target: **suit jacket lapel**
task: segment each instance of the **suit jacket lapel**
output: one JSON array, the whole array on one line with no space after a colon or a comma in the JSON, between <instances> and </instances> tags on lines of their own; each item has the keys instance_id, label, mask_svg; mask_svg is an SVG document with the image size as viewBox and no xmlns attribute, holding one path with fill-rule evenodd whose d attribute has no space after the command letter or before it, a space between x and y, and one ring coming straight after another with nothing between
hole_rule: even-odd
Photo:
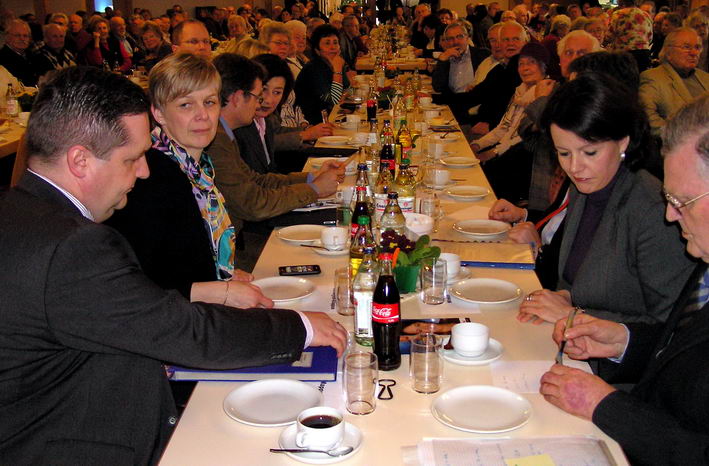
<instances>
[{"instance_id":1,"label":"suit jacket lapel","mask_svg":"<svg viewBox=\"0 0 709 466\"><path fill-rule=\"evenodd\" d=\"M700 263L689 279L670 315L661 336L658 341L658 347L652 352L652 358L638 386L649 380L670 361L680 353L702 341L709 339L709 334L707 330L709 326L709 303L705 304L700 310L696 311L687 327L677 331L677 325L683 314L686 303L696 286L699 279L705 272L708 266L704 263Z\"/></svg>"},{"instance_id":2,"label":"suit jacket lapel","mask_svg":"<svg viewBox=\"0 0 709 466\"><path fill-rule=\"evenodd\" d=\"M565 223L559 257L559 268L558 273L559 281L562 281L563 271L571 248L579 226L580 221L585 205L586 197L580 194L573 185L570 188L570 201L566 218Z\"/></svg>"},{"instance_id":3,"label":"suit jacket lapel","mask_svg":"<svg viewBox=\"0 0 709 466\"><path fill-rule=\"evenodd\" d=\"M671 80L672 85L678 95L682 98L685 103L689 102L693 99L686 86L679 75L672 67L669 63L663 63L662 67L663 66L668 74Z\"/></svg>"}]
</instances>

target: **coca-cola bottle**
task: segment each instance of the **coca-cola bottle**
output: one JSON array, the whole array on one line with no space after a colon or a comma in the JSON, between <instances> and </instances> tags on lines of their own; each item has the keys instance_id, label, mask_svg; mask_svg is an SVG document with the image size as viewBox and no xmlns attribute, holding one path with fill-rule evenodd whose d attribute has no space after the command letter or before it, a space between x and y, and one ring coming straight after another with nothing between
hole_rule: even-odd
<instances>
[{"instance_id":1,"label":"coca-cola bottle","mask_svg":"<svg viewBox=\"0 0 709 466\"><path fill-rule=\"evenodd\" d=\"M374 339L374 352L377 356L379 363L379 369L385 371L397 369L401 363L401 355L399 345L399 339L401 331L400 306L400 295L392 271L392 253L381 253L380 258L381 269L378 281L373 295L372 314L372 328Z\"/></svg>"},{"instance_id":2,"label":"coca-cola bottle","mask_svg":"<svg viewBox=\"0 0 709 466\"><path fill-rule=\"evenodd\" d=\"M375 86L369 88L370 89L366 103L367 113L367 118L369 122L377 122L377 91Z\"/></svg>"},{"instance_id":3,"label":"coca-cola bottle","mask_svg":"<svg viewBox=\"0 0 709 466\"><path fill-rule=\"evenodd\" d=\"M351 238L354 238L358 228L358 220L361 216L365 216L371 218L372 216L369 205L367 201L366 188L365 186L356 186L356 195L353 209L352 210Z\"/></svg>"}]
</instances>

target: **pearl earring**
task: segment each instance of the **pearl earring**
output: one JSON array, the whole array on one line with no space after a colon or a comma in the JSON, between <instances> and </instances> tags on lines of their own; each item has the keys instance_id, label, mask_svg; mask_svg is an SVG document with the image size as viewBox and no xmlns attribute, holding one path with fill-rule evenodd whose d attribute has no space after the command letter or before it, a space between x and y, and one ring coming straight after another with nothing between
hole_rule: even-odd
<instances>
[{"instance_id":1,"label":"pearl earring","mask_svg":"<svg viewBox=\"0 0 709 466\"><path fill-rule=\"evenodd\" d=\"M625 160L626 156L625 152L623 152L620 155L620 159L622 163Z\"/></svg>"}]
</instances>

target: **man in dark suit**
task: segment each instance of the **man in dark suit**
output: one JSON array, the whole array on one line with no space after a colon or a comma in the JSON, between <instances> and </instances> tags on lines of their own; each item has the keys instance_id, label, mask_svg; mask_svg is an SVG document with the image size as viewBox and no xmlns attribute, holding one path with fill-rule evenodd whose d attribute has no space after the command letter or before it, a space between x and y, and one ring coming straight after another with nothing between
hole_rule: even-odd
<instances>
[{"instance_id":1,"label":"man in dark suit","mask_svg":"<svg viewBox=\"0 0 709 466\"><path fill-rule=\"evenodd\" d=\"M323 313L297 313L289 310L239 309L201 303L189 303L175 291L164 291L145 277L132 250L120 233L100 223L123 206L136 178L149 176L144 153L150 146L147 98L141 89L124 78L92 68L70 68L61 71L37 95L27 130L28 170L17 187L10 190L0 202L0 254L3 258L3 272L0 276L0 456L5 464L156 464L178 420L162 362L205 368L222 369L295 360L305 345L332 345L342 352L346 333Z\"/></svg>"},{"instance_id":2,"label":"man in dark suit","mask_svg":"<svg viewBox=\"0 0 709 466\"><path fill-rule=\"evenodd\" d=\"M31 35L29 27L24 21L18 20L12 20L8 27L6 37L6 44L0 50L0 65L4 66L8 71L26 86L36 86L39 75L35 68L33 58L28 50L31 39ZM0 92L5 93L5 89Z\"/></svg>"},{"instance_id":3,"label":"man in dark suit","mask_svg":"<svg viewBox=\"0 0 709 466\"><path fill-rule=\"evenodd\" d=\"M437 63L432 75L432 85L435 91L442 94L442 102L451 105L457 120L462 123L468 120L467 112L468 108L461 108L455 105L457 94L469 91L475 78L475 73L481 62L491 54L489 49L476 47L470 44L470 38L466 28L459 21L447 26L443 35L443 40L446 44L445 50L439 55Z\"/></svg>"},{"instance_id":4,"label":"man in dark suit","mask_svg":"<svg viewBox=\"0 0 709 466\"><path fill-rule=\"evenodd\" d=\"M709 95L704 95L679 111L668 123L663 136L665 178L666 218L680 223L689 254L701 260L665 324L621 324L583 315L576 317L572 328L564 330L564 322L557 322L554 334L555 341L567 340L565 352L574 359L599 358L614 358L600 361L599 373L603 378L561 365L554 365L542 378L541 392L549 402L575 415L591 420L619 443L632 464L707 464L709 459L709 358L709 272L706 267L709 262ZM630 392L619 391L606 381L614 383L636 383Z\"/></svg>"}]
</instances>

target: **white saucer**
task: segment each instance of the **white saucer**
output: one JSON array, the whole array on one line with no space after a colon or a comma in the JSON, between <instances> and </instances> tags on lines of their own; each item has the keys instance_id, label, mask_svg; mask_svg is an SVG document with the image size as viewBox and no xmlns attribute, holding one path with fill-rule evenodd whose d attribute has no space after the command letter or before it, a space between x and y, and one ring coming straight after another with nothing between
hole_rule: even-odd
<instances>
[{"instance_id":1,"label":"white saucer","mask_svg":"<svg viewBox=\"0 0 709 466\"><path fill-rule=\"evenodd\" d=\"M448 156L440 159L440 163L446 166L453 168L467 168L475 166L479 164L479 160L473 157L453 156Z\"/></svg>"},{"instance_id":2,"label":"white saucer","mask_svg":"<svg viewBox=\"0 0 709 466\"><path fill-rule=\"evenodd\" d=\"M443 355L444 359L450 362L458 365L471 366L487 365L500 358L504 350L502 344L497 340L490 338L488 347L482 355L475 357L469 357L463 356L457 353L452 349L448 350L444 350Z\"/></svg>"},{"instance_id":3,"label":"white saucer","mask_svg":"<svg viewBox=\"0 0 709 466\"><path fill-rule=\"evenodd\" d=\"M306 409L320 405L322 401L322 394L313 386L300 381L285 379L268 379L248 383L236 388L227 395L223 402L223 408L227 415L236 421L253 426L268 427L282 426L294 423L299 413Z\"/></svg>"},{"instance_id":4,"label":"white saucer","mask_svg":"<svg viewBox=\"0 0 709 466\"><path fill-rule=\"evenodd\" d=\"M498 304L507 303L519 299L522 294L521 288L512 282L498 279L486 278L474 278L460 281L454 285L449 289L449 293L453 296L467 302L478 304Z\"/></svg>"},{"instance_id":5,"label":"white saucer","mask_svg":"<svg viewBox=\"0 0 709 466\"><path fill-rule=\"evenodd\" d=\"M456 184L456 182L452 180L450 180L444 185L432 185L434 184L425 183L425 186L430 189L439 190L443 190L443 189Z\"/></svg>"},{"instance_id":6,"label":"white saucer","mask_svg":"<svg viewBox=\"0 0 709 466\"><path fill-rule=\"evenodd\" d=\"M448 284L452 283L469 278L472 272L465 267L461 266L461 267L457 275L452 277L447 277L447 282Z\"/></svg>"},{"instance_id":7,"label":"white saucer","mask_svg":"<svg viewBox=\"0 0 709 466\"><path fill-rule=\"evenodd\" d=\"M456 200L465 201L471 201L483 199L490 193L490 190L484 187L468 185L457 185L446 189L445 193L450 197Z\"/></svg>"},{"instance_id":8,"label":"white saucer","mask_svg":"<svg viewBox=\"0 0 709 466\"><path fill-rule=\"evenodd\" d=\"M345 255L350 253L349 248L345 246L340 250L332 250L317 248L310 248L316 253L320 255L327 256L340 256ZM316 246L322 246L322 241L318 240L312 243L312 244Z\"/></svg>"},{"instance_id":9,"label":"white saucer","mask_svg":"<svg viewBox=\"0 0 709 466\"><path fill-rule=\"evenodd\" d=\"M323 453L284 453L288 456L298 461L311 464L330 464L340 462L350 458L358 452L361 447L363 442L362 433L360 429L352 424L345 422L345 434L340 446L353 446L353 451L346 455L338 457L331 457ZM291 425L284 429L280 435L279 440L279 444L280 448L299 448L295 442L295 438L297 430L297 425Z\"/></svg>"}]
</instances>

